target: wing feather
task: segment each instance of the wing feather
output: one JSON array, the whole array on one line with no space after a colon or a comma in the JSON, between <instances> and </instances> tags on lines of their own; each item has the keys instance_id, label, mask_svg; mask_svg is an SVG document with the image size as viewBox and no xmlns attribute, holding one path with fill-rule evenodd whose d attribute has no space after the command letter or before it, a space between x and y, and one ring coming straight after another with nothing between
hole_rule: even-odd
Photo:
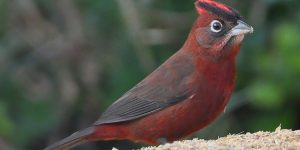
<instances>
[{"instance_id":1,"label":"wing feather","mask_svg":"<svg viewBox=\"0 0 300 150\"><path fill-rule=\"evenodd\" d=\"M191 58L185 55L181 57L172 57L166 62L141 82L134 87L126 93L108 108L102 115L94 124L95 125L128 121L140 118L161 110L167 107L178 103L188 98L192 94L189 88L189 83L187 79L192 75L193 71L193 64Z\"/></svg>"}]
</instances>

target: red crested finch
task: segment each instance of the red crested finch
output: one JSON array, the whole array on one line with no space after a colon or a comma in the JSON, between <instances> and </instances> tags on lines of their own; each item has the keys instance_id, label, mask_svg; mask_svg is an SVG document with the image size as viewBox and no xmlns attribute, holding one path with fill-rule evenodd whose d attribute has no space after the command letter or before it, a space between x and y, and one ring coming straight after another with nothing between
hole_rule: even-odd
<instances>
[{"instance_id":1,"label":"red crested finch","mask_svg":"<svg viewBox=\"0 0 300 150\"><path fill-rule=\"evenodd\" d=\"M253 28L245 23L237 11L229 7L211 0L197 0L194 5L199 14L182 48L143 80L127 92L109 107L95 123L86 129L81 130L46 148L46 150L61 149L67 149L88 141L105 140L122 140L124 139L151 144L160 144L180 139L189 135L203 128L213 121L224 109L228 102L233 91L236 75L236 57L238 53L245 34L253 32Z\"/></svg>"}]
</instances>

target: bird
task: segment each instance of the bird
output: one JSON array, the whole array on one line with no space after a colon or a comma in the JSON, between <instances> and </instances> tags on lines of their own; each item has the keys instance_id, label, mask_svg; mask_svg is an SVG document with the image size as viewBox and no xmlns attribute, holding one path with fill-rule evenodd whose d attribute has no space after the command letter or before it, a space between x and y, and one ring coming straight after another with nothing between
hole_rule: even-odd
<instances>
[{"instance_id":1,"label":"bird","mask_svg":"<svg viewBox=\"0 0 300 150\"><path fill-rule=\"evenodd\" d=\"M45 148L45 150L54 150L69 149L86 142L94 141L127 140L154 145L169 143L184 138L205 127L218 117L224 110L233 92L236 78L236 59L245 35L253 32L253 27L247 24L239 13L234 9L226 5L216 1L210 0L196 0L194 4L198 15L185 42L181 48L161 65L131 89L118 99L104 111L98 120L89 127L78 131L67 137Z\"/></svg>"}]
</instances>

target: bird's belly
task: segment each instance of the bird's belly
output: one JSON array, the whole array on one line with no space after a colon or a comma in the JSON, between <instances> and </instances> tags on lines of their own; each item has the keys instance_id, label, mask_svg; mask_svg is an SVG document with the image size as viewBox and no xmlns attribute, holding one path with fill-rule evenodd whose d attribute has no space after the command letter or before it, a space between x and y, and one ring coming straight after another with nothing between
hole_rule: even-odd
<instances>
[{"instance_id":1,"label":"bird's belly","mask_svg":"<svg viewBox=\"0 0 300 150\"><path fill-rule=\"evenodd\" d=\"M196 95L188 100L182 102L158 112L130 123L128 125L130 133L128 138L135 141L140 142L144 142L152 144L159 144L159 140L164 139L169 142L180 139L189 135L201 129L206 126L216 118L224 109L226 102L229 99L221 94L221 95L216 94L212 95L207 95L206 99L199 99L199 96Z\"/></svg>"}]
</instances>

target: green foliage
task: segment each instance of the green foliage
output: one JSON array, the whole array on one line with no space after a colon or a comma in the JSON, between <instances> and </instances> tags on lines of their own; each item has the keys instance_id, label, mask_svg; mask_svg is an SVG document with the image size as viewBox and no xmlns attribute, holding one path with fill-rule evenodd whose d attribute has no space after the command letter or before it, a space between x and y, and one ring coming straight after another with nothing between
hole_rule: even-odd
<instances>
[{"instance_id":1,"label":"green foliage","mask_svg":"<svg viewBox=\"0 0 300 150\"><path fill-rule=\"evenodd\" d=\"M256 83L253 83L249 88L249 95L252 100L252 102L255 106L256 107L262 107L260 108L265 109L272 108L277 109L283 106L284 100L283 92L280 86L279 85L272 82L264 81L256 81Z\"/></svg>"},{"instance_id":2,"label":"green foliage","mask_svg":"<svg viewBox=\"0 0 300 150\"><path fill-rule=\"evenodd\" d=\"M1 104L0 107L0 136L7 138L12 138L13 136L13 132L14 134L15 127L12 120L11 119L7 114L7 109L6 111L3 104Z\"/></svg>"}]
</instances>

